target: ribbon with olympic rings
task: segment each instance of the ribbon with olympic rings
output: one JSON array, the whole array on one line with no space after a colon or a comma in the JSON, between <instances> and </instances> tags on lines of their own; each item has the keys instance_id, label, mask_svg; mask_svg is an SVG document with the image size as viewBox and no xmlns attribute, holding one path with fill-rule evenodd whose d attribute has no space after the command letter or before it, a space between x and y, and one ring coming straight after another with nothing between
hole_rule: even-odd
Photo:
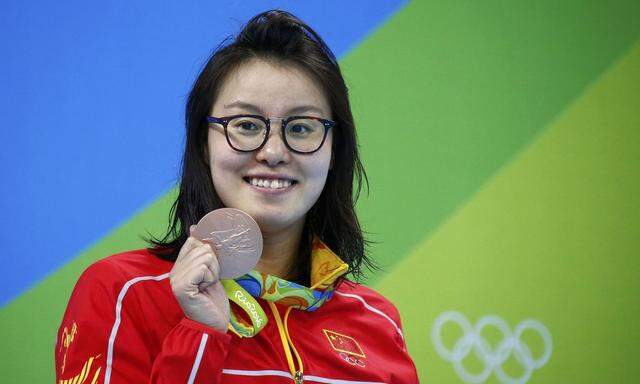
<instances>
[{"instance_id":1,"label":"ribbon with olympic rings","mask_svg":"<svg viewBox=\"0 0 640 384\"><path fill-rule=\"evenodd\" d=\"M250 320L250 324L246 322L235 314L232 309L230 315L230 329L242 337L254 337L267 324L267 318L265 312L255 299L241 286L235 280L223 279L221 282L229 299L238 305L244 312L248 314Z\"/></svg>"},{"instance_id":2,"label":"ribbon with olympic rings","mask_svg":"<svg viewBox=\"0 0 640 384\"><path fill-rule=\"evenodd\" d=\"M235 280L227 279L220 280L229 299L235 303L248 315L249 323L240 317L232 310L230 314L230 329L240 336L245 337L253 337L267 324L267 318L263 310L254 297L259 297L268 301L306 311L315 311L333 296L334 287L330 286L323 290L310 288L278 277L253 270ZM346 270L346 266L336 269L332 275L342 274Z\"/></svg>"}]
</instances>

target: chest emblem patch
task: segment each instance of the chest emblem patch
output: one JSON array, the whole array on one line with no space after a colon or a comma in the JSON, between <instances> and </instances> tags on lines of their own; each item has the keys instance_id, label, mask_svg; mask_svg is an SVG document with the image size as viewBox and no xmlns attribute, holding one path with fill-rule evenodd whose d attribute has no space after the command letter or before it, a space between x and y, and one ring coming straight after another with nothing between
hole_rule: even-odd
<instances>
[{"instance_id":1,"label":"chest emblem patch","mask_svg":"<svg viewBox=\"0 0 640 384\"><path fill-rule=\"evenodd\" d=\"M358 357L364 359L365 355L363 350L355 339L349 336L332 331L323 329L323 331L329 342L332 348L336 351L342 356L347 355L354 357Z\"/></svg>"}]
</instances>

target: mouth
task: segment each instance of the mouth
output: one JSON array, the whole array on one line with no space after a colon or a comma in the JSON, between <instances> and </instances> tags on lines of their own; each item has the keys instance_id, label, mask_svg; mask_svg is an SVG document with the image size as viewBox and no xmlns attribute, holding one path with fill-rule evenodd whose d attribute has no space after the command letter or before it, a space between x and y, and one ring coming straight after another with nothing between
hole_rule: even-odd
<instances>
[{"instance_id":1,"label":"mouth","mask_svg":"<svg viewBox=\"0 0 640 384\"><path fill-rule=\"evenodd\" d=\"M288 190L298 183L298 180L286 179L276 179L253 177L243 177L243 180L248 184L256 188L266 191L283 191Z\"/></svg>"}]
</instances>

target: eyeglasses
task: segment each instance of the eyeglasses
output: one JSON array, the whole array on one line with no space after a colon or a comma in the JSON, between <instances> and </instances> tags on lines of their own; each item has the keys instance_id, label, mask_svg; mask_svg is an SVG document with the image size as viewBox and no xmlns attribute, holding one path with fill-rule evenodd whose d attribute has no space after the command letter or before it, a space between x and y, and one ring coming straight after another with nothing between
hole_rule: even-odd
<instances>
[{"instance_id":1,"label":"eyeglasses","mask_svg":"<svg viewBox=\"0 0 640 384\"><path fill-rule=\"evenodd\" d=\"M207 122L211 124L219 124L223 126L227 142L233 149L243 152L249 152L257 150L265 145L269 136L271 119L258 115L250 115L235 115L224 117L207 116ZM291 116L281 119L282 128L281 132L283 140L287 148L296 153L308 154L319 150L325 141L328 130L336 125L334 121L308 116Z\"/></svg>"}]
</instances>

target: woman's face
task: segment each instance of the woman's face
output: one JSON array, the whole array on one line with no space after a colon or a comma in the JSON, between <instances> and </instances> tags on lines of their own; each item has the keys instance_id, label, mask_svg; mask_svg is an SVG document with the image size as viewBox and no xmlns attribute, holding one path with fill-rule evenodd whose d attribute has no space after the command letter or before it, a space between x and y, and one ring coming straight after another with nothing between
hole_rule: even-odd
<instances>
[{"instance_id":1,"label":"woman's face","mask_svg":"<svg viewBox=\"0 0 640 384\"><path fill-rule=\"evenodd\" d=\"M211 111L211 116L222 117L239 114L255 114L272 118L270 135L264 147L252 152L239 152L228 146L222 125L212 124L208 134L208 155L211 174L215 190L225 206L243 210L255 219L264 233L274 233L289 228L302 225L306 214L316 201L323 190L332 158L332 133L330 129L324 143L318 151L310 154L300 154L290 151L282 140L280 118L295 115L313 116L328 119L332 118L328 102L320 87L309 75L292 65L271 63L256 58L241 65L226 78ZM278 189L252 185L252 178L268 181L271 187L273 180L296 180L289 187Z\"/></svg>"}]
</instances>

